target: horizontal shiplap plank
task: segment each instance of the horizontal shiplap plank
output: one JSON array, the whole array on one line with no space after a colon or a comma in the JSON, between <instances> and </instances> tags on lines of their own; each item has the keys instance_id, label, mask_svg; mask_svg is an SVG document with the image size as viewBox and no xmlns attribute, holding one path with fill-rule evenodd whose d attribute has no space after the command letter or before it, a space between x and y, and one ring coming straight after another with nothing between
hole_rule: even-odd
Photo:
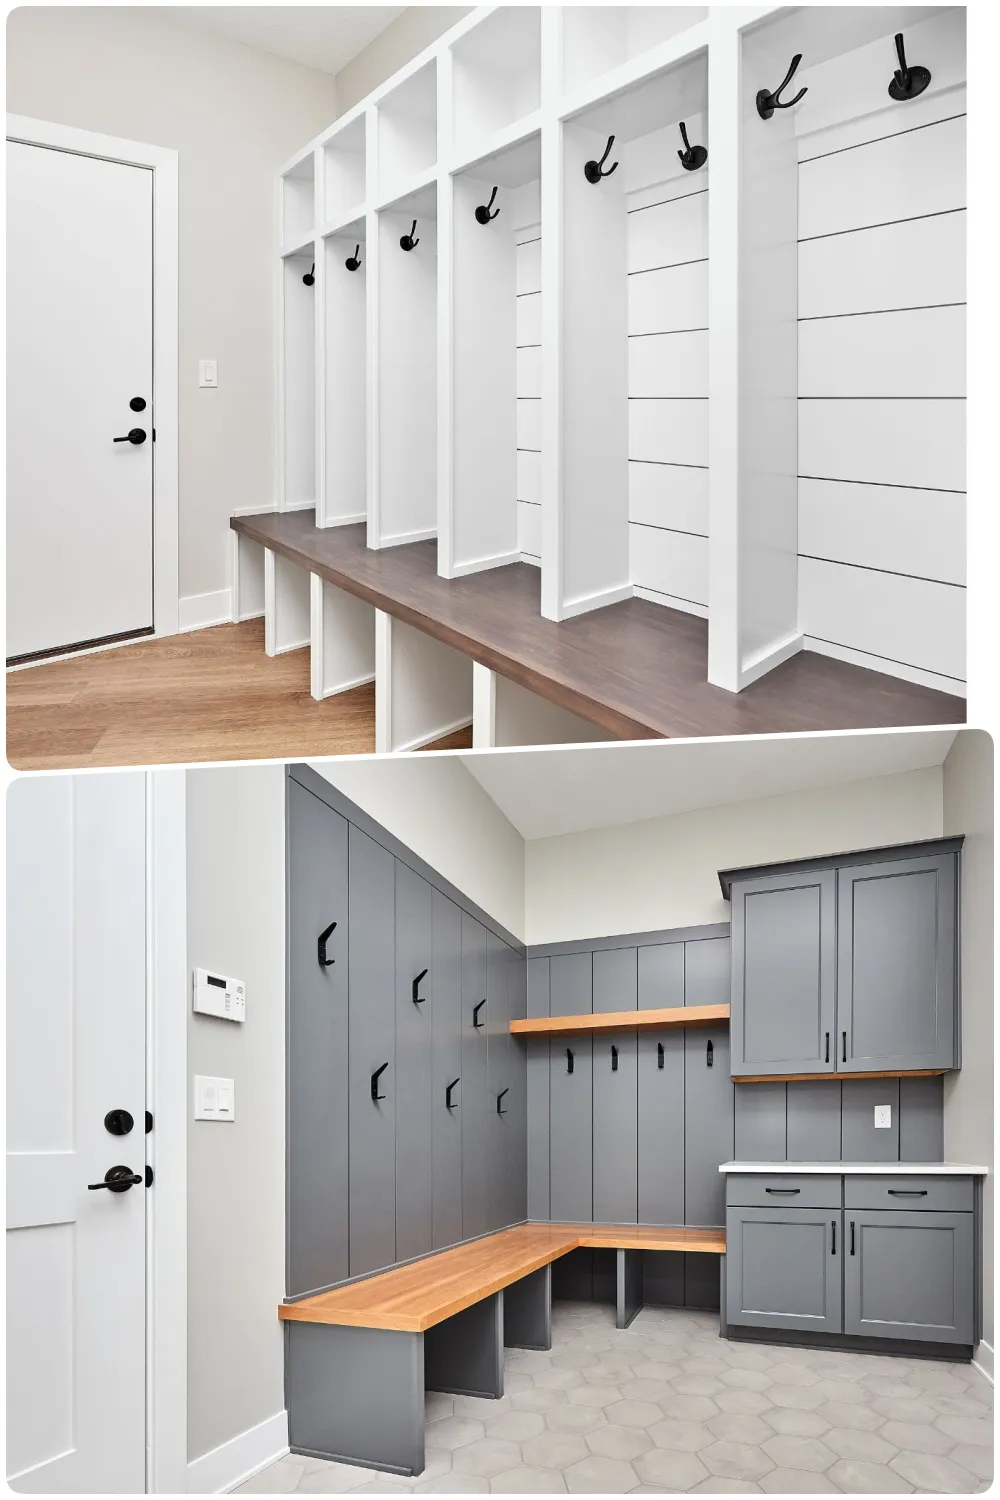
<instances>
[{"instance_id":1,"label":"horizontal shiplap plank","mask_svg":"<svg viewBox=\"0 0 1000 1500\"><path fill-rule=\"evenodd\" d=\"M540 506L519 502L517 507L518 547L519 551L537 557L541 556L541 542L542 514Z\"/></svg>"},{"instance_id":2,"label":"horizontal shiplap plank","mask_svg":"<svg viewBox=\"0 0 1000 1500\"><path fill-rule=\"evenodd\" d=\"M703 606L708 604L708 538L631 524L629 530L630 581L636 586L649 589Z\"/></svg>"},{"instance_id":3,"label":"horizontal shiplap plank","mask_svg":"<svg viewBox=\"0 0 1000 1500\"><path fill-rule=\"evenodd\" d=\"M541 240L539 238L518 245L516 251L516 290L519 295L541 292Z\"/></svg>"},{"instance_id":4,"label":"horizontal shiplap plank","mask_svg":"<svg viewBox=\"0 0 1000 1500\"><path fill-rule=\"evenodd\" d=\"M708 264L706 260L679 266L668 267L638 275L628 277L628 330L630 335L704 328L708 328Z\"/></svg>"},{"instance_id":5,"label":"horizontal shiplap plank","mask_svg":"<svg viewBox=\"0 0 1000 1500\"><path fill-rule=\"evenodd\" d=\"M540 347L529 346L517 349L516 389L518 397L542 397L542 352Z\"/></svg>"},{"instance_id":6,"label":"horizontal shiplap plank","mask_svg":"<svg viewBox=\"0 0 1000 1500\"><path fill-rule=\"evenodd\" d=\"M541 293L518 296L516 300L516 342L518 346L541 344L542 308Z\"/></svg>"},{"instance_id":7,"label":"horizontal shiplap plank","mask_svg":"<svg viewBox=\"0 0 1000 1500\"><path fill-rule=\"evenodd\" d=\"M542 462L540 453L520 451L517 454L517 497L519 501L539 505L542 499L541 478L541 470Z\"/></svg>"},{"instance_id":8,"label":"horizontal shiplap plank","mask_svg":"<svg viewBox=\"0 0 1000 1500\"><path fill-rule=\"evenodd\" d=\"M801 163L799 171L798 231L800 240L966 207L965 154L965 120L964 116L870 142L865 145Z\"/></svg>"},{"instance_id":9,"label":"horizontal shiplap plank","mask_svg":"<svg viewBox=\"0 0 1000 1500\"><path fill-rule=\"evenodd\" d=\"M629 459L708 467L708 436L709 404L707 400L629 400Z\"/></svg>"},{"instance_id":10,"label":"horizontal shiplap plank","mask_svg":"<svg viewBox=\"0 0 1000 1500\"><path fill-rule=\"evenodd\" d=\"M708 192L699 192L686 197L628 214L627 259L628 271L632 273L704 259L707 255L708 235Z\"/></svg>"},{"instance_id":11,"label":"horizontal shiplap plank","mask_svg":"<svg viewBox=\"0 0 1000 1500\"><path fill-rule=\"evenodd\" d=\"M798 317L808 318L965 302L966 296L966 210L805 242L799 245ZM647 278L630 278L630 289Z\"/></svg>"},{"instance_id":12,"label":"horizontal shiplap plank","mask_svg":"<svg viewBox=\"0 0 1000 1500\"><path fill-rule=\"evenodd\" d=\"M965 395L966 341L965 335L966 313L964 306L911 309L800 322L798 330L799 395L803 397L961 397Z\"/></svg>"},{"instance_id":13,"label":"horizontal shiplap plank","mask_svg":"<svg viewBox=\"0 0 1000 1500\"><path fill-rule=\"evenodd\" d=\"M631 521L707 536L709 528L709 474L707 469L683 467L676 464L658 464L630 462L629 467L629 517Z\"/></svg>"},{"instance_id":14,"label":"horizontal shiplap plank","mask_svg":"<svg viewBox=\"0 0 1000 1500\"><path fill-rule=\"evenodd\" d=\"M542 404L540 400L517 399L517 449L541 450L542 417L541 412Z\"/></svg>"},{"instance_id":15,"label":"horizontal shiplap plank","mask_svg":"<svg viewBox=\"0 0 1000 1500\"><path fill-rule=\"evenodd\" d=\"M803 479L799 481L799 553L815 558L842 562L954 584L966 583L966 497L961 494L878 485L848 484Z\"/></svg>"},{"instance_id":16,"label":"horizontal shiplap plank","mask_svg":"<svg viewBox=\"0 0 1000 1500\"><path fill-rule=\"evenodd\" d=\"M803 634L961 681L965 680L965 589L823 561L799 558L799 624Z\"/></svg>"},{"instance_id":17,"label":"horizontal shiplap plank","mask_svg":"<svg viewBox=\"0 0 1000 1500\"><path fill-rule=\"evenodd\" d=\"M649 397L708 397L708 330L695 331L631 337L628 342L628 389L630 398Z\"/></svg>"},{"instance_id":18,"label":"horizontal shiplap plank","mask_svg":"<svg viewBox=\"0 0 1000 1500\"><path fill-rule=\"evenodd\" d=\"M804 477L887 484L926 489L965 490L965 402L957 400L858 400L810 400L798 402L799 474Z\"/></svg>"}]
</instances>

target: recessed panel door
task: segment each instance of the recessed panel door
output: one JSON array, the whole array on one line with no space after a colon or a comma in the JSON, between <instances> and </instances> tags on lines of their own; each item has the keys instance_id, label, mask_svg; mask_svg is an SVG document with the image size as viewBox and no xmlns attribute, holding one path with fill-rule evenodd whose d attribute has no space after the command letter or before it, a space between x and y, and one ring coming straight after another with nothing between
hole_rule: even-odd
<instances>
[{"instance_id":1,"label":"recessed panel door","mask_svg":"<svg viewBox=\"0 0 1000 1500\"><path fill-rule=\"evenodd\" d=\"M844 1332L849 1334L972 1345L974 1338L974 1254L972 1213L859 1210L845 1210Z\"/></svg>"},{"instance_id":2,"label":"recessed panel door","mask_svg":"<svg viewBox=\"0 0 1000 1500\"><path fill-rule=\"evenodd\" d=\"M777 1208L729 1208L727 1216L727 1313L730 1324L826 1333L841 1333L842 1301L843 1214L840 1210Z\"/></svg>"}]
</instances>

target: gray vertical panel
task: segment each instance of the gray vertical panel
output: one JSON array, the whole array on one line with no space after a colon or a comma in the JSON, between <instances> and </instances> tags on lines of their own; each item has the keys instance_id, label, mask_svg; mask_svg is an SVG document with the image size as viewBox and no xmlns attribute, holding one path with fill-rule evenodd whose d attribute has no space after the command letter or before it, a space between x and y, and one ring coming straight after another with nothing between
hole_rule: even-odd
<instances>
[{"instance_id":1,"label":"gray vertical panel","mask_svg":"<svg viewBox=\"0 0 1000 1500\"><path fill-rule=\"evenodd\" d=\"M287 1293L292 1297L346 1278L350 1274L348 1200L348 825L342 817L294 781L289 781L287 1097L288 1123L287 1174ZM319 964L317 938L334 921L338 924L327 942L327 954L336 961L325 968Z\"/></svg>"},{"instance_id":2,"label":"gray vertical panel","mask_svg":"<svg viewBox=\"0 0 1000 1500\"><path fill-rule=\"evenodd\" d=\"M620 1032L593 1038L593 1213L596 1222L624 1224L637 1222L637 1041L635 1033ZM593 1012L635 1010L637 1003L637 950L633 948L598 950L593 955Z\"/></svg>"},{"instance_id":3,"label":"gray vertical panel","mask_svg":"<svg viewBox=\"0 0 1000 1500\"><path fill-rule=\"evenodd\" d=\"M684 1305L684 1266L685 1256L676 1252L644 1251L643 1285L645 1302L649 1305L680 1307Z\"/></svg>"},{"instance_id":4,"label":"gray vertical panel","mask_svg":"<svg viewBox=\"0 0 1000 1500\"><path fill-rule=\"evenodd\" d=\"M511 1036L510 1040L511 1112L509 1119L510 1141L510 1200L509 1213L511 1222L519 1223L527 1218L527 1038ZM527 962L524 955L509 951L509 995L511 1020L525 1019L527 1012Z\"/></svg>"},{"instance_id":5,"label":"gray vertical panel","mask_svg":"<svg viewBox=\"0 0 1000 1500\"><path fill-rule=\"evenodd\" d=\"M617 1251L611 1248L599 1247L592 1251L592 1294L594 1302L605 1302L614 1306L616 1302L617 1274Z\"/></svg>"},{"instance_id":6,"label":"gray vertical panel","mask_svg":"<svg viewBox=\"0 0 1000 1500\"><path fill-rule=\"evenodd\" d=\"M424 1336L425 1380L427 1389L498 1400L503 1394L503 1290L484 1298L427 1330Z\"/></svg>"},{"instance_id":7,"label":"gray vertical panel","mask_svg":"<svg viewBox=\"0 0 1000 1500\"><path fill-rule=\"evenodd\" d=\"M844 1079L842 1083L842 1121L841 1158L845 1161L899 1161L899 1079ZM874 1129L874 1108L875 1104L891 1106L891 1129Z\"/></svg>"},{"instance_id":8,"label":"gray vertical panel","mask_svg":"<svg viewBox=\"0 0 1000 1500\"><path fill-rule=\"evenodd\" d=\"M718 1165L734 1156L734 1091L730 1073L729 1031L725 1025L692 1029L685 1032L685 1223L693 1226L704 1225L719 1226L725 1224L725 1184ZM685 943L685 1005L725 1004L730 988L729 939L721 938ZM707 1041L713 1043L713 1066L706 1066Z\"/></svg>"},{"instance_id":9,"label":"gray vertical panel","mask_svg":"<svg viewBox=\"0 0 1000 1500\"><path fill-rule=\"evenodd\" d=\"M488 1148L487 1228L495 1231L510 1223L509 1158L510 1154L509 1129L512 1105L509 1061L511 1042L509 1031L509 948L491 932L487 932L487 1133Z\"/></svg>"},{"instance_id":10,"label":"gray vertical panel","mask_svg":"<svg viewBox=\"0 0 1000 1500\"><path fill-rule=\"evenodd\" d=\"M647 1224L676 1225L684 1224L684 1033L678 1029L641 1033L638 1038L638 1222ZM640 1010L684 1006L684 943L645 946L638 951L638 1006ZM683 1300L680 1257L666 1257L676 1269L680 1286L672 1303L673 1292L666 1286L649 1299L679 1306ZM654 1276L650 1284L659 1285Z\"/></svg>"},{"instance_id":11,"label":"gray vertical panel","mask_svg":"<svg viewBox=\"0 0 1000 1500\"><path fill-rule=\"evenodd\" d=\"M842 1085L839 1080L788 1082L787 1087L787 1126L786 1139L787 1159L793 1161L830 1161L841 1159L841 1101Z\"/></svg>"},{"instance_id":12,"label":"gray vertical panel","mask_svg":"<svg viewBox=\"0 0 1000 1500\"><path fill-rule=\"evenodd\" d=\"M899 1114L899 1160L904 1161L938 1162L943 1160L943 1076L922 1078L900 1078L899 1083L900 1091Z\"/></svg>"},{"instance_id":13,"label":"gray vertical panel","mask_svg":"<svg viewBox=\"0 0 1000 1500\"><path fill-rule=\"evenodd\" d=\"M462 1170L463 1236L469 1238L485 1233L488 1227L487 1170L488 1166L487 1071L487 1007L480 1004L486 997L486 932L480 923L464 912L462 918ZM480 1024L478 1028L472 1023L476 1006Z\"/></svg>"},{"instance_id":14,"label":"gray vertical panel","mask_svg":"<svg viewBox=\"0 0 1000 1500\"><path fill-rule=\"evenodd\" d=\"M720 1255L689 1253L683 1256L684 1268L684 1305L690 1308L717 1310L720 1304Z\"/></svg>"},{"instance_id":15,"label":"gray vertical panel","mask_svg":"<svg viewBox=\"0 0 1000 1500\"><path fill-rule=\"evenodd\" d=\"M593 1216L592 1126L593 1114L592 1083L592 1038L575 1036L554 1038L550 1045L550 1201L552 1218L557 1221L590 1222ZM591 953L550 957L550 1008L552 1016L585 1013L592 1011L592 972ZM569 1071L567 1053L573 1056L573 1072Z\"/></svg>"},{"instance_id":16,"label":"gray vertical panel","mask_svg":"<svg viewBox=\"0 0 1000 1500\"><path fill-rule=\"evenodd\" d=\"M433 1013L437 998L432 949L432 886L397 859L395 891L396 961L396 1041L395 1056L396 1142L396 1259L403 1260L429 1252L432 1248L432 1069ZM413 1001L413 981L426 969L416 991L422 998L418 1004Z\"/></svg>"},{"instance_id":17,"label":"gray vertical panel","mask_svg":"<svg viewBox=\"0 0 1000 1500\"><path fill-rule=\"evenodd\" d=\"M548 1220L550 1216L549 1187L549 1131L550 1117L549 1094L549 1039L539 1037L528 1039L527 1054L528 1171L527 1200L528 1217L532 1220ZM547 1017L549 1013L549 962L547 958L530 958L527 962L527 1000L529 1017Z\"/></svg>"},{"instance_id":18,"label":"gray vertical panel","mask_svg":"<svg viewBox=\"0 0 1000 1500\"><path fill-rule=\"evenodd\" d=\"M735 1117L734 1154L737 1160L780 1161L786 1160L786 1084L782 1082L735 1085Z\"/></svg>"},{"instance_id":19,"label":"gray vertical panel","mask_svg":"<svg viewBox=\"0 0 1000 1500\"><path fill-rule=\"evenodd\" d=\"M351 1165L350 1178L350 1273L354 1275L386 1267L395 1261L395 1190L394 943L394 857L353 825L350 829L350 977L349 1092ZM383 1101L374 1103L371 1094L371 1074L387 1062L378 1082Z\"/></svg>"},{"instance_id":20,"label":"gray vertical panel","mask_svg":"<svg viewBox=\"0 0 1000 1500\"><path fill-rule=\"evenodd\" d=\"M432 996L433 1058L432 1097L432 1198L433 1246L438 1249L462 1240L462 1079L461 970L461 912L453 902L435 889L432 900L433 962L434 991ZM456 1078L460 1081L452 1091L453 1108L447 1108L447 1088Z\"/></svg>"}]
</instances>

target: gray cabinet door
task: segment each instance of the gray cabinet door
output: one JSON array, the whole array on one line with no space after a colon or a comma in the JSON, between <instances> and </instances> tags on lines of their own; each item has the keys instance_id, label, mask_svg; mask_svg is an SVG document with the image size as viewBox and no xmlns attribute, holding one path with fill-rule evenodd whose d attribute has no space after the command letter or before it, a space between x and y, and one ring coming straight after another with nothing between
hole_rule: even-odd
<instances>
[{"instance_id":1,"label":"gray cabinet door","mask_svg":"<svg viewBox=\"0 0 1000 1500\"><path fill-rule=\"evenodd\" d=\"M298 783L288 782L288 943L287 1094L287 1295L296 1296L347 1278L350 1273L348 1197L348 823ZM326 939L326 965L320 962L319 939L332 923L337 924Z\"/></svg>"},{"instance_id":2,"label":"gray cabinet door","mask_svg":"<svg viewBox=\"0 0 1000 1500\"><path fill-rule=\"evenodd\" d=\"M593 1214L595 1222L614 1224L637 1223L637 1034L620 1032L593 1038ZM637 1007L637 950L633 947L594 951L592 960L594 1013L633 1010Z\"/></svg>"},{"instance_id":3,"label":"gray cabinet door","mask_svg":"<svg viewBox=\"0 0 1000 1500\"><path fill-rule=\"evenodd\" d=\"M974 1256L973 1214L913 1211L847 1210L845 1214L844 1332L848 1334L972 1345L974 1324Z\"/></svg>"},{"instance_id":4,"label":"gray cabinet door","mask_svg":"<svg viewBox=\"0 0 1000 1500\"><path fill-rule=\"evenodd\" d=\"M554 1037L550 1043L550 1212L556 1222L591 1222L593 1217L593 1164L592 1143L593 1109L591 1037ZM552 1016L592 1012L592 954L552 955L550 959L550 1012Z\"/></svg>"},{"instance_id":5,"label":"gray cabinet door","mask_svg":"<svg viewBox=\"0 0 1000 1500\"><path fill-rule=\"evenodd\" d=\"M831 870L760 877L732 884L732 942L731 1029L733 1073L736 1077L833 1071L835 1067L836 901L835 873Z\"/></svg>"},{"instance_id":6,"label":"gray cabinet door","mask_svg":"<svg viewBox=\"0 0 1000 1500\"><path fill-rule=\"evenodd\" d=\"M432 972L434 983L431 1002L433 1045L431 1108L432 1172L432 1239L435 1250L460 1242L463 1236L462 1215L462 1024L461 911L451 900L435 890L432 895Z\"/></svg>"},{"instance_id":7,"label":"gray cabinet door","mask_svg":"<svg viewBox=\"0 0 1000 1500\"><path fill-rule=\"evenodd\" d=\"M432 1075L433 1011L436 1003L432 948L432 887L398 858L395 865L395 990L396 994L395 1081L396 1135L395 1175L396 1225L396 1259L405 1260L432 1250Z\"/></svg>"},{"instance_id":8,"label":"gray cabinet door","mask_svg":"<svg viewBox=\"0 0 1000 1500\"><path fill-rule=\"evenodd\" d=\"M842 1210L733 1207L727 1212L727 1314L730 1324L839 1334L842 1320Z\"/></svg>"},{"instance_id":9,"label":"gray cabinet door","mask_svg":"<svg viewBox=\"0 0 1000 1500\"><path fill-rule=\"evenodd\" d=\"M486 1233L489 1226L488 1179L487 1056L487 986L486 931L478 921L463 912L462 923L462 1187L463 1237L467 1239Z\"/></svg>"},{"instance_id":10,"label":"gray cabinet door","mask_svg":"<svg viewBox=\"0 0 1000 1500\"><path fill-rule=\"evenodd\" d=\"M722 1162L732 1159L734 1147L734 1087L730 1074L730 1041L727 1025L694 1028L684 1032L685 1075L684 1092L685 1123L684 1142L685 1185L685 1223L692 1226L722 1226L725 1222L725 1179L717 1169ZM730 953L727 938L685 942L685 1006L724 1003L729 987Z\"/></svg>"},{"instance_id":11,"label":"gray cabinet door","mask_svg":"<svg viewBox=\"0 0 1000 1500\"><path fill-rule=\"evenodd\" d=\"M509 1121L510 1136L509 1181L510 1191L509 1222L519 1223L527 1219L527 1058L526 1037L509 1039L509 1063L511 1083L511 1097ZM527 1014L527 959L511 949L509 956L509 1007L511 1020L525 1019Z\"/></svg>"},{"instance_id":12,"label":"gray cabinet door","mask_svg":"<svg viewBox=\"0 0 1000 1500\"><path fill-rule=\"evenodd\" d=\"M680 1225L684 1224L684 1033L675 1029L641 1033L638 1038L638 1118L637 1211L639 1224ZM684 1003L684 943L655 944L638 950L638 1009L682 1007Z\"/></svg>"},{"instance_id":13,"label":"gray cabinet door","mask_svg":"<svg viewBox=\"0 0 1000 1500\"><path fill-rule=\"evenodd\" d=\"M838 1065L846 1071L879 1071L956 1067L956 854L947 854L841 868L838 872L838 994L837 999Z\"/></svg>"},{"instance_id":14,"label":"gray cabinet door","mask_svg":"<svg viewBox=\"0 0 1000 1500\"><path fill-rule=\"evenodd\" d=\"M487 1230L497 1230L509 1223L510 1192L509 1183L510 1132L508 1128L512 1109L509 1059L511 1042L509 1031L509 948L491 932L487 932L487 1105L486 1116L487 1138Z\"/></svg>"},{"instance_id":15,"label":"gray cabinet door","mask_svg":"<svg viewBox=\"0 0 1000 1500\"><path fill-rule=\"evenodd\" d=\"M527 1041L527 1173L527 1214L531 1221L544 1221L550 1218L549 1182L550 1116L550 1043L548 1037L529 1037ZM549 1013L549 957L536 957L527 959L527 1007L529 1017L547 1017Z\"/></svg>"},{"instance_id":16,"label":"gray cabinet door","mask_svg":"<svg viewBox=\"0 0 1000 1500\"><path fill-rule=\"evenodd\" d=\"M389 1266L395 1261L395 1113L394 1018L395 1002L394 857L352 824L349 833L350 937L349 1116L350 1148L350 1272L352 1276ZM374 1083L379 1099L373 1099L373 1074L382 1069Z\"/></svg>"}]
</instances>

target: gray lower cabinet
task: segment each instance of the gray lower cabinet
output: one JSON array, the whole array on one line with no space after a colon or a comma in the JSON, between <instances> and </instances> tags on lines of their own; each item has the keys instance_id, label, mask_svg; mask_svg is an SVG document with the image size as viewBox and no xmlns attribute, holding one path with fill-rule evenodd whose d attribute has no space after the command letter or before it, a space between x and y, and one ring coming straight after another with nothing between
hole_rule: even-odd
<instances>
[{"instance_id":1,"label":"gray lower cabinet","mask_svg":"<svg viewBox=\"0 0 1000 1500\"><path fill-rule=\"evenodd\" d=\"M395 989L396 993L395 1084L396 1136L395 1167L396 1260L405 1260L428 1252L433 1248L432 1155L432 1103L433 1015L436 1002L432 947L432 889L429 883L400 861L396 860L395 899Z\"/></svg>"},{"instance_id":2,"label":"gray lower cabinet","mask_svg":"<svg viewBox=\"0 0 1000 1500\"><path fill-rule=\"evenodd\" d=\"M637 1034L618 1031L610 1035L598 1035L593 1038L593 1221L623 1225L637 1222ZM637 1009L637 948L596 950L593 955L593 1008L595 1013Z\"/></svg>"},{"instance_id":3,"label":"gray lower cabinet","mask_svg":"<svg viewBox=\"0 0 1000 1500\"><path fill-rule=\"evenodd\" d=\"M287 1090L288 1167L287 1174L287 1294L292 1297L330 1285L349 1276L348 1159L348 822L298 783L288 782L289 851L287 1069L294 1086Z\"/></svg>"},{"instance_id":4,"label":"gray lower cabinet","mask_svg":"<svg viewBox=\"0 0 1000 1500\"><path fill-rule=\"evenodd\" d=\"M463 1236L462 1215L462 919L460 909L447 897L435 890L432 895L432 961L433 989L430 1014L433 1042L431 1101L432 1189L432 1240L434 1250L460 1242Z\"/></svg>"},{"instance_id":5,"label":"gray lower cabinet","mask_svg":"<svg viewBox=\"0 0 1000 1500\"><path fill-rule=\"evenodd\" d=\"M487 1075L486 1098L487 1171L486 1228L492 1231L509 1224L510 1190L509 1180L510 1146L508 1125L512 1109L509 1057L511 1046L509 1030L509 991L510 949L492 933L487 933Z\"/></svg>"},{"instance_id":6,"label":"gray lower cabinet","mask_svg":"<svg viewBox=\"0 0 1000 1500\"><path fill-rule=\"evenodd\" d=\"M637 1048L637 1222L655 1225L682 1225L685 1221L684 1194L684 1151L676 1146L684 1141L684 1032L675 1030L640 1033ZM676 1008L684 1004L684 942L651 945L638 949L638 1009Z\"/></svg>"},{"instance_id":7,"label":"gray lower cabinet","mask_svg":"<svg viewBox=\"0 0 1000 1500\"><path fill-rule=\"evenodd\" d=\"M730 1207L727 1213L727 1317L732 1324L754 1327L829 1333L840 1333L842 1324L842 1210L824 1209Z\"/></svg>"},{"instance_id":8,"label":"gray lower cabinet","mask_svg":"<svg viewBox=\"0 0 1000 1500\"><path fill-rule=\"evenodd\" d=\"M487 1116L487 963L486 930L477 920L463 912L462 919L462 1191L463 1237L467 1239L486 1233L489 1219L487 1180L489 1161L489 1124Z\"/></svg>"},{"instance_id":9,"label":"gray lower cabinet","mask_svg":"<svg viewBox=\"0 0 1000 1500\"><path fill-rule=\"evenodd\" d=\"M850 1210L845 1211L844 1333L859 1335L967 1345L974 1343L974 1214L914 1211Z\"/></svg>"},{"instance_id":10,"label":"gray lower cabinet","mask_svg":"<svg viewBox=\"0 0 1000 1500\"><path fill-rule=\"evenodd\" d=\"M552 1220L566 1222L590 1222L593 1218L593 1044L590 1036L553 1037L550 1042L550 1211ZM554 1016L592 1012L592 954L559 955L550 957L550 1014Z\"/></svg>"},{"instance_id":11,"label":"gray lower cabinet","mask_svg":"<svg viewBox=\"0 0 1000 1500\"><path fill-rule=\"evenodd\" d=\"M395 1229L396 1078L395 1073L395 857L352 824L350 828L349 904L350 986L349 1068L350 1204L350 1272L352 1276L386 1267L396 1260Z\"/></svg>"}]
</instances>

